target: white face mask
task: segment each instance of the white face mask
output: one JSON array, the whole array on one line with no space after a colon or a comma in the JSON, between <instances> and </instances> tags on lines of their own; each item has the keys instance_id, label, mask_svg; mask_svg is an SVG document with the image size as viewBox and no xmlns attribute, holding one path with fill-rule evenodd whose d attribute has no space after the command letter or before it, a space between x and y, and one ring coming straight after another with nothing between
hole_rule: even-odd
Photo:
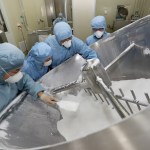
<instances>
[{"instance_id":1,"label":"white face mask","mask_svg":"<svg viewBox=\"0 0 150 150\"><path fill-rule=\"evenodd\" d=\"M50 66L52 62L52 60L51 60L44 62L44 66Z\"/></svg>"},{"instance_id":2,"label":"white face mask","mask_svg":"<svg viewBox=\"0 0 150 150\"><path fill-rule=\"evenodd\" d=\"M69 41L65 41L62 45L66 47L66 48L70 48L71 46L71 40L67 40Z\"/></svg>"},{"instance_id":3,"label":"white face mask","mask_svg":"<svg viewBox=\"0 0 150 150\"><path fill-rule=\"evenodd\" d=\"M97 38L101 38L104 33L104 31L97 31L94 33Z\"/></svg>"},{"instance_id":4,"label":"white face mask","mask_svg":"<svg viewBox=\"0 0 150 150\"><path fill-rule=\"evenodd\" d=\"M9 77L9 78L4 81L10 83L15 83L21 80L23 76L23 73L19 71L19 72L14 75Z\"/></svg>"}]
</instances>

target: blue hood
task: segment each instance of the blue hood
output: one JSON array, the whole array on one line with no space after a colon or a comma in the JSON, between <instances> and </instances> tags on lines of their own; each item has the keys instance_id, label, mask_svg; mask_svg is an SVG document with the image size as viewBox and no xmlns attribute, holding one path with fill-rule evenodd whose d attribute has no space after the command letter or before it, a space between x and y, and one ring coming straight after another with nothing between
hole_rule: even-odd
<instances>
[{"instance_id":1,"label":"blue hood","mask_svg":"<svg viewBox=\"0 0 150 150\"><path fill-rule=\"evenodd\" d=\"M72 30L68 23L64 22L58 22L54 27L54 33L58 42L60 43L60 41L64 40L72 36Z\"/></svg>"},{"instance_id":2,"label":"blue hood","mask_svg":"<svg viewBox=\"0 0 150 150\"><path fill-rule=\"evenodd\" d=\"M47 58L51 57L52 59L52 51L50 46L43 42L39 42L41 43L36 43L32 48L28 54L28 59L29 57L33 59L32 60L38 61L39 63L43 64Z\"/></svg>"},{"instance_id":3,"label":"blue hood","mask_svg":"<svg viewBox=\"0 0 150 150\"><path fill-rule=\"evenodd\" d=\"M96 29L103 28L104 28L105 31L106 29L106 21L104 16L96 16L96 17L92 19L91 23L91 27Z\"/></svg>"},{"instance_id":4,"label":"blue hood","mask_svg":"<svg viewBox=\"0 0 150 150\"><path fill-rule=\"evenodd\" d=\"M22 66L24 61L24 55L22 51L15 46L9 43L2 43L4 44L0 44L0 83L3 83L4 82L2 78L4 77L2 76L6 73L2 70L2 68L7 72L8 72L14 69L18 68Z\"/></svg>"}]
</instances>

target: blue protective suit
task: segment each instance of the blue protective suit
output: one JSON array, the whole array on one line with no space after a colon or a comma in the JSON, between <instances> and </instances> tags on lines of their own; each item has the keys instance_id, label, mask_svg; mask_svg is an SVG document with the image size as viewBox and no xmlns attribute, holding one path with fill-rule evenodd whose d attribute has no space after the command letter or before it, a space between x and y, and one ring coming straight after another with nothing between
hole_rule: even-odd
<instances>
[{"instance_id":1,"label":"blue protective suit","mask_svg":"<svg viewBox=\"0 0 150 150\"><path fill-rule=\"evenodd\" d=\"M44 41L52 48L53 54L53 59L51 67L53 68L64 62L64 61L68 59L76 54L80 54L83 58L88 59L97 58L97 56L96 52L88 47L84 42L72 35L72 31L70 26L67 23L63 22L58 22L54 27L54 34L56 35L50 36ZM70 48L65 48L65 47L61 45L61 41L66 39L70 37L72 37L72 44Z\"/></svg>"},{"instance_id":2,"label":"blue protective suit","mask_svg":"<svg viewBox=\"0 0 150 150\"><path fill-rule=\"evenodd\" d=\"M36 81L37 80L41 77L48 72L48 67L44 66L43 66L46 59L50 57L51 59L52 57L52 51L50 47L50 46L43 42L39 42L41 43L36 43L32 48L29 53L27 58L24 62L24 64L22 70L24 72L28 74L32 79Z\"/></svg>"},{"instance_id":3,"label":"blue protective suit","mask_svg":"<svg viewBox=\"0 0 150 150\"><path fill-rule=\"evenodd\" d=\"M96 17L92 19L91 24L92 29L98 29L103 28L104 29L104 33L102 37L101 38L97 38L94 34L88 37L87 36L86 43L88 46L96 42L101 39L107 38L110 34L111 33L106 32L106 24L105 17L103 16L96 16Z\"/></svg>"},{"instance_id":4,"label":"blue protective suit","mask_svg":"<svg viewBox=\"0 0 150 150\"><path fill-rule=\"evenodd\" d=\"M22 66L23 64L24 58L24 54L18 48L11 44L7 43L2 43L4 44L0 44L0 111L4 108L16 97L18 93L22 91L26 91L30 94L35 97L37 97L37 93L44 90L40 84L36 83L26 74L24 74L22 79L19 82L15 83L8 83L3 80L3 77L5 73L4 70L7 72Z\"/></svg>"}]
</instances>

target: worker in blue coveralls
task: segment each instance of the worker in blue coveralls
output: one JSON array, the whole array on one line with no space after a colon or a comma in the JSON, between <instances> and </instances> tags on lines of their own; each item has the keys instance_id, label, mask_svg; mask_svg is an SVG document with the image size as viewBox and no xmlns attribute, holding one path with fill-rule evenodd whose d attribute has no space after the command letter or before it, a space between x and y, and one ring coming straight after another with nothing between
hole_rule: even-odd
<instances>
[{"instance_id":1,"label":"worker in blue coveralls","mask_svg":"<svg viewBox=\"0 0 150 150\"><path fill-rule=\"evenodd\" d=\"M44 93L44 89L40 84L33 81L30 76L20 71L21 66L22 67L24 60L24 55L20 49L13 45L8 43L2 43L4 44L0 44L0 111L2 111L21 91L26 91L31 95L36 98L40 98L43 101L49 104L55 104L56 102L55 98Z\"/></svg>"},{"instance_id":2,"label":"worker in blue coveralls","mask_svg":"<svg viewBox=\"0 0 150 150\"><path fill-rule=\"evenodd\" d=\"M37 80L40 78L49 71L49 66L51 65L52 61L52 51L50 46L43 42L38 42L40 43L36 43L31 49L28 54L27 58L24 62L24 64L22 68L22 71L28 74L32 79L36 81Z\"/></svg>"},{"instance_id":3,"label":"worker in blue coveralls","mask_svg":"<svg viewBox=\"0 0 150 150\"><path fill-rule=\"evenodd\" d=\"M111 34L107 32L106 29L106 24L105 17L103 16L97 16L93 18L91 22L91 26L93 31L93 34L88 37L87 36L86 43L88 46L96 42L101 39L107 38L107 37Z\"/></svg>"},{"instance_id":4,"label":"worker in blue coveralls","mask_svg":"<svg viewBox=\"0 0 150 150\"><path fill-rule=\"evenodd\" d=\"M76 54L80 54L81 56L89 61L93 59L97 60L94 62L99 62L99 60L95 51L88 47L84 42L73 35L72 34L72 30L69 24L65 22L58 22L54 27L54 35L51 36L51 35L43 42L47 43L50 46L53 52L53 57L52 61L51 68L53 68L59 65L63 62Z\"/></svg>"}]
</instances>

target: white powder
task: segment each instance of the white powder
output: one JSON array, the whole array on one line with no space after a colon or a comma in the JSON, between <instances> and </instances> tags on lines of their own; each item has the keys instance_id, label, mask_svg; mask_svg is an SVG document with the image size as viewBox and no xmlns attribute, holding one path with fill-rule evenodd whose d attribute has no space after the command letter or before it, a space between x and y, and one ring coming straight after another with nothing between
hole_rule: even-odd
<instances>
[{"instance_id":1,"label":"white powder","mask_svg":"<svg viewBox=\"0 0 150 150\"><path fill-rule=\"evenodd\" d=\"M113 123L117 122L117 121L121 120L120 118L114 109L112 109L112 106L109 106L105 103L101 103L101 101L99 99L97 102L93 96L90 96L82 90L77 96L67 95L69 96L63 97L62 101L63 100L67 100L78 102L80 103L79 107L77 111L78 112L72 112L66 111L62 109L61 112L63 116L63 118L62 120L58 122L57 126L59 131L68 141L85 136L89 134L98 130L100 130L108 126Z\"/></svg>"},{"instance_id":2,"label":"white powder","mask_svg":"<svg viewBox=\"0 0 150 150\"><path fill-rule=\"evenodd\" d=\"M57 103L57 104L60 108L65 110L68 111L73 111L73 112L77 111L78 107L79 107L79 103L70 101L60 101L58 102Z\"/></svg>"},{"instance_id":3,"label":"white powder","mask_svg":"<svg viewBox=\"0 0 150 150\"><path fill-rule=\"evenodd\" d=\"M4 139L8 139L7 136L7 132L6 134L5 129L6 131L9 125L9 123L8 122L4 120L0 125L0 140L1 138Z\"/></svg>"},{"instance_id":4,"label":"white powder","mask_svg":"<svg viewBox=\"0 0 150 150\"><path fill-rule=\"evenodd\" d=\"M121 119L115 110L116 109L112 109L112 106L108 106L106 102L102 103L100 99L97 102L94 97L95 96L89 96L84 90L80 91L77 96L67 95L67 96L62 95L62 100L72 101L77 102L80 104L78 109L77 112L69 112L62 109L61 112L63 116L63 120L59 121L57 125L60 132L68 141L75 139L80 138L96 131L101 130L107 127L116 122L121 121ZM121 95L119 91L119 87L120 88L122 89L124 93L126 98L134 99L133 98L130 91L130 90L134 90L137 98L140 101L144 103L148 103L144 95L145 92L149 93L150 96L150 80L148 79L136 79L138 80L134 80L114 81L112 83L112 89L114 90L115 94ZM136 105L134 104L130 104L134 112L139 112ZM127 106L126 105L123 101L125 108L127 108Z\"/></svg>"},{"instance_id":5,"label":"white powder","mask_svg":"<svg viewBox=\"0 0 150 150\"><path fill-rule=\"evenodd\" d=\"M134 90L135 93L138 100L142 102L146 102L147 103L146 97L145 97L144 93L148 93L150 97L150 79L145 79L141 78L143 79L131 80L117 81L113 81L112 83L112 87L115 92L115 94L117 94L121 95L119 91L119 89L120 87L123 91L125 95L125 97L133 99L133 97L130 91L130 90Z\"/></svg>"},{"instance_id":6,"label":"white powder","mask_svg":"<svg viewBox=\"0 0 150 150\"><path fill-rule=\"evenodd\" d=\"M2 130L0 130L0 140L1 138L4 139L8 139L7 136L8 136L6 132Z\"/></svg>"},{"instance_id":7,"label":"white powder","mask_svg":"<svg viewBox=\"0 0 150 150\"><path fill-rule=\"evenodd\" d=\"M8 122L4 120L0 125L0 129L3 130L7 130L8 126L9 126L9 122Z\"/></svg>"}]
</instances>

